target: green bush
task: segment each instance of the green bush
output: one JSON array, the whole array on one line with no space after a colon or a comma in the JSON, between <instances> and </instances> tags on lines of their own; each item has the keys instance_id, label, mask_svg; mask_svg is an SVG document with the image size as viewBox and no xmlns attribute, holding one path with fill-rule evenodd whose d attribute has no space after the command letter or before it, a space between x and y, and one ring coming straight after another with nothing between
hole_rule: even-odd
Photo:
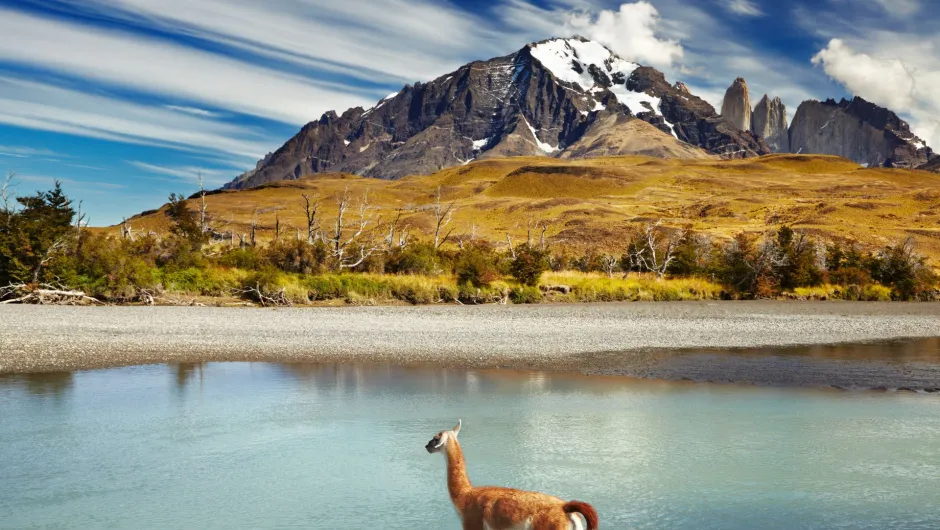
<instances>
[{"instance_id":1,"label":"green bush","mask_svg":"<svg viewBox=\"0 0 940 530\"><path fill-rule=\"evenodd\" d=\"M511 289L509 297L512 302L516 304L536 304L542 302L542 294L537 287L527 286L522 286Z\"/></svg>"},{"instance_id":2,"label":"green bush","mask_svg":"<svg viewBox=\"0 0 940 530\"><path fill-rule=\"evenodd\" d=\"M414 243L402 248L395 248L389 255L385 265L385 270L392 273L433 276L441 273L443 269L441 257L432 244L424 243Z\"/></svg>"},{"instance_id":3,"label":"green bush","mask_svg":"<svg viewBox=\"0 0 940 530\"><path fill-rule=\"evenodd\" d=\"M491 245L482 242L469 245L460 251L454 268L459 286L467 284L477 288L486 287L500 278L499 263L500 256L495 251Z\"/></svg>"},{"instance_id":4,"label":"green bush","mask_svg":"<svg viewBox=\"0 0 940 530\"><path fill-rule=\"evenodd\" d=\"M330 254L328 249L324 243L320 241L310 244L305 241L288 239L272 244L265 252L267 263L282 271L287 272L305 274L315 274L325 271Z\"/></svg>"},{"instance_id":5,"label":"green bush","mask_svg":"<svg viewBox=\"0 0 940 530\"><path fill-rule=\"evenodd\" d=\"M249 270L257 270L263 266L265 262L265 256L255 247L245 247L232 249L225 252L217 258L216 262L220 265L228 267Z\"/></svg>"},{"instance_id":6,"label":"green bush","mask_svg":"<svg viewBox=\"0 0 940 530\"><path fill-rule=\"evenodd\" d=\"M549 268L548 258L546 253L527 245L523 245L515 250L515 256L510 265L510 272L514 279L523 285L531 287L538 285L539 280L543 272L547 271Z\"/></svg>"}]
</instances>

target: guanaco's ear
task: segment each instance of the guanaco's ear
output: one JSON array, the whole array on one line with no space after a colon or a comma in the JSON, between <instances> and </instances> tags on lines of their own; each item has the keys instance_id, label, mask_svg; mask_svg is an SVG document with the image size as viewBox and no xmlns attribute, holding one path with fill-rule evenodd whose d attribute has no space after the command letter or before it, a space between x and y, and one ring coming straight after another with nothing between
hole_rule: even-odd
<instances>
[{"instance_id":1,"label":"guanaco's ear","mask_svg":"<svg viewBox=\"0 0 940 530\"><path fill-rule=\"evenodd\" d=\"M460 419L458 419L458 423L452 432L453 432L455 436L458 434L461 428L462 424L462 420Z\"/></svg>"}]
</instances>

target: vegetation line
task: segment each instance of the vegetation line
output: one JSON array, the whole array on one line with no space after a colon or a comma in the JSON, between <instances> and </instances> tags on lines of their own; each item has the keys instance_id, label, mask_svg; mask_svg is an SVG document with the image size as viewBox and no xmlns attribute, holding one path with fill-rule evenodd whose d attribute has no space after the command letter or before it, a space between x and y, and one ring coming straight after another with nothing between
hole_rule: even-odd
<instances>
[{"instance_id":1,"label":"vegetation line","mask_svg":"<svg viewBox=\"0 0 940 530\"><path fill-rule=\"evenodd\" d=\"M319 198L301 195L307 230L289 234L276 221L274 234L266 244L260 243L253 223L247 235L223 231L212 225L203 190L194 199L199 207L193 211L185 198L174 194L163 211L170 222L169 233L137 233L124 224L119 235L93 231L85 227L80 213L58 183L50 190L9 201L5 187L0 214L0 302L69 303L229 303L238 301L264 305L312 304L339 301L352 304L506 303L691 300L778 298L865 300L938 300L937 277L925 259L916 253L911 239L871 252L851 243L821 242L786 225L770 228L765 236L742 233L725 242L688 229L669 228L655 222L624 230L622 252L615 253L594 249L573 256L569 248L547 240L539 224L530 227L527 241L514 243L507 233L506 246L471 235L454 237L450 222L457 202L443 200L439 189L429 210L431 230L422 238L400 223L401 215L383 222L366 194L356 199L346 190L330 198L337 204L333 218L324 218Z\"/></svg>"}]
</instances>

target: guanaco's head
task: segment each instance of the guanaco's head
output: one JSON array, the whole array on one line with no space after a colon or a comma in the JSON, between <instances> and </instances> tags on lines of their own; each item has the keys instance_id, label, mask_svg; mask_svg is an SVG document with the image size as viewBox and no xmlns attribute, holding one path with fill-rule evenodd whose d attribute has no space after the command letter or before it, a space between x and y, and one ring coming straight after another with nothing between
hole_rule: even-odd
<instances>
[{"instance_id":1,"label":"guanaco's head","mask_svg":"<svg viewBox=\"0 0 940 530\"><path fill-rule=\"evenodd\" d=\"M438 433L429 441L425 447L429 453L436 453L446 449L447 445L451 440L456 441L457 437L462 425L462 421L458 418L458 423L454 429L447 431L442 431Z\"/></svg>"}]
</instances>

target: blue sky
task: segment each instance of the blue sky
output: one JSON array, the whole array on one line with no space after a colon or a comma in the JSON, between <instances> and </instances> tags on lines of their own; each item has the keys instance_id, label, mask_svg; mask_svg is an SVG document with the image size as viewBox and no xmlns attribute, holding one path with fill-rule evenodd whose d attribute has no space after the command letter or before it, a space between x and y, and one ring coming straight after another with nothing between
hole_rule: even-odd
<instances>
[{"instance_id":1,"label":"blue sky","mask_svg":"<svg viewBox=\"0 0 940 530\"><path fill-rule=\"evenodd\" d=\"M933 0L663 0L616 2L596 0L501 0L495 1L359 0L0 0L0 170L17 172L18 193L29 193L62 179L68 193L82 202L94 225L112 224L139 211L160 206L170 192L193 193L200 172L208 187L216 187L236 176L327 110L370 105L407 83L435 78L471 60L508 54L537 39L578 34L604 42L625 58L662 69L670 81L681 80L716 106L734 77L745 76L755 99L766 93L785 99L791 118L801 100L860 95L899 112L932 145L940 142L940 59L940 2Z\"/></svg>"}]
</instances>

